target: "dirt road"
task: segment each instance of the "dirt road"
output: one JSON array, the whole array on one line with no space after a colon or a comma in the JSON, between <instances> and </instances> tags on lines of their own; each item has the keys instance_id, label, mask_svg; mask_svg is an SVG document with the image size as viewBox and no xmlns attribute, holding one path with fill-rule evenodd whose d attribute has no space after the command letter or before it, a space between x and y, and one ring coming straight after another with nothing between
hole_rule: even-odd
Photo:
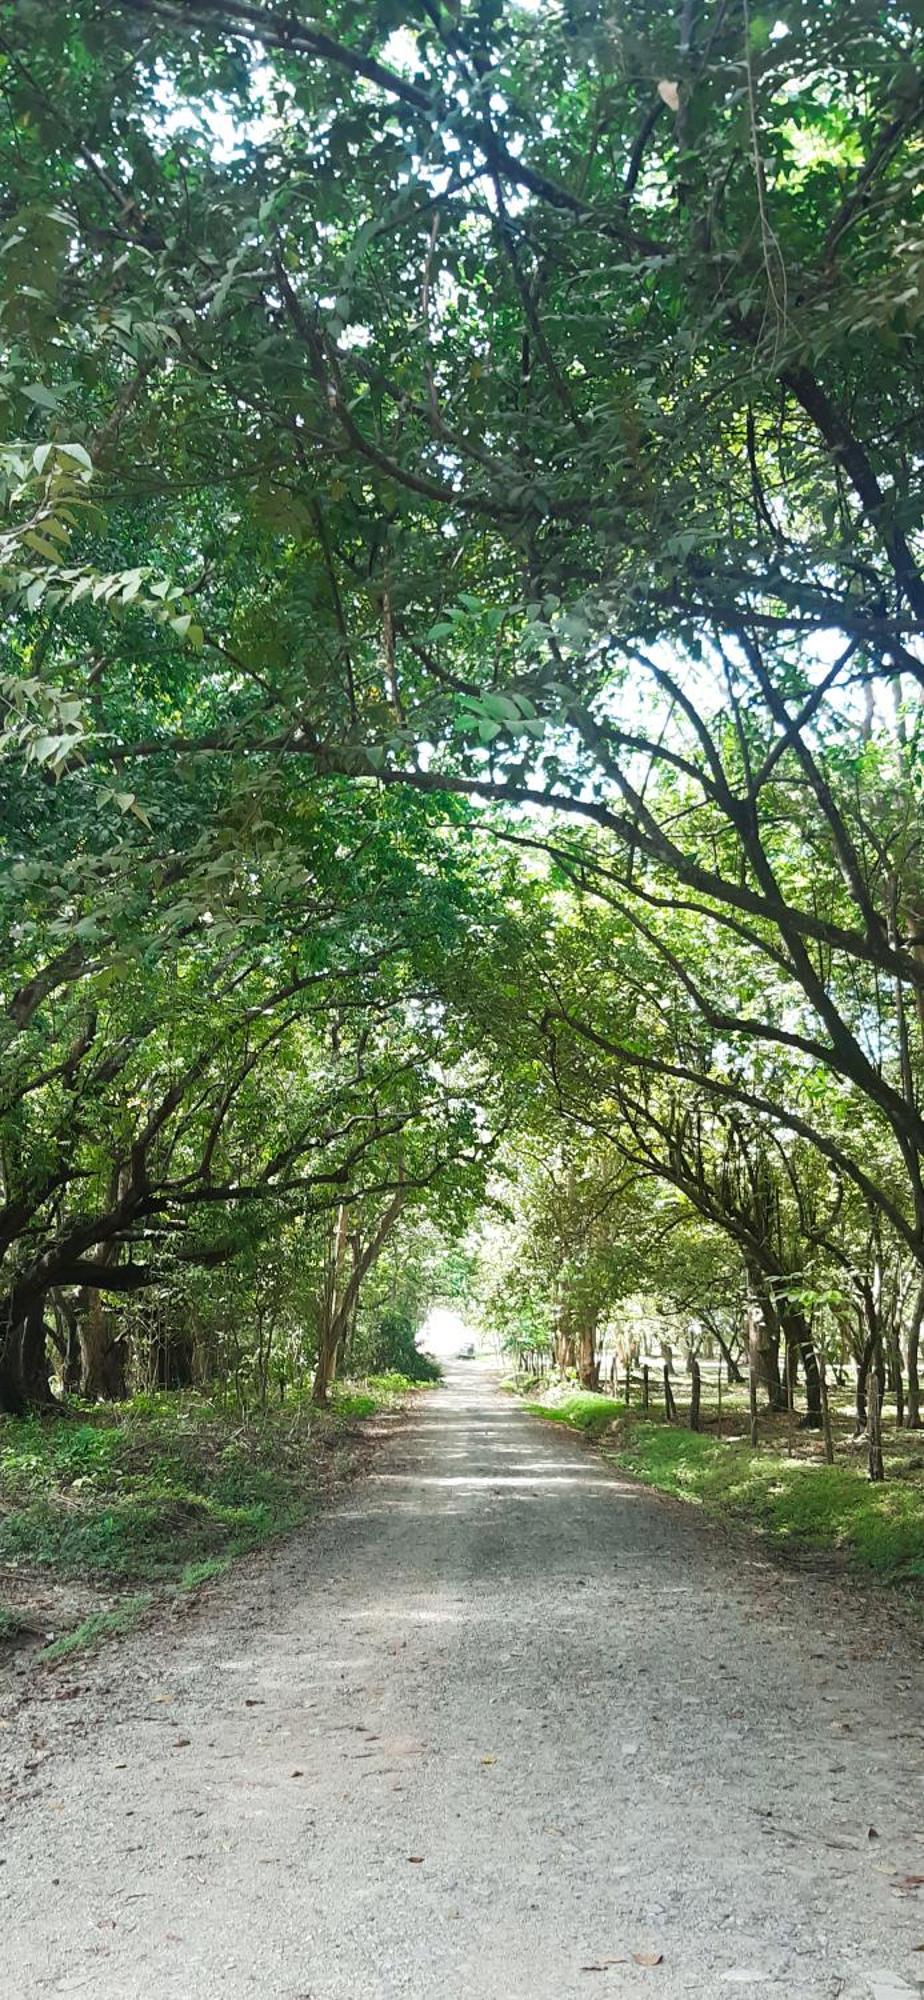
<instances>
[{"instance_id":1,"label":"dirt road","mask_svg":"<svg viewBox=\"0 0 924 2000\"><path fill-rule=\"evenodd\" d=\"M565 2000L575 1996L772 1996L782 2000L896 2000L922 1991L924 1920L924 1833L922 1672L905 1635L874 1609L856 1615L842 1585L769 1566L756 1546L729 1545L699 1516L632 1486L578 1441L523 1415L478 1367L459 1363L336 1508L262 1568L230 1578L182 1626L136 1638L49 1678L41 1699L7 1715L0 1755L15 1774L0 1827L0 1991L7 2000L83 1994L98 2000Z\"/></svg>"}]
</instances>

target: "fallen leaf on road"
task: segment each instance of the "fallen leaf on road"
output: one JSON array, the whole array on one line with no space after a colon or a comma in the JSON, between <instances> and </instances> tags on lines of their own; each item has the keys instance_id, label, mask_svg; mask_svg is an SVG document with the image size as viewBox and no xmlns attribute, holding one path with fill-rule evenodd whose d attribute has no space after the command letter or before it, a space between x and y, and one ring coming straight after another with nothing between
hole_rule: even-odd
<instances>
[{"instance_id":1,"label":"fallen leaf on road","mask_svg":"<svg viewBox=\"0 0 924 2000\"><path fill-rule=\"evenodd\" d=\"M924 1886L924 1874L910 1874L896 1878L894 1885L900 1892L907 1893Z\"/></svg>"},{"instance_id":2,"label":"fallen leaf on road","mask_svg":"<svg viewBox=\"0 0 924 2000\"><path fill-rule=\"evenodd\" d=\"M495 1765L497 1760L495 1755L491 1754L481 1756L480 1761L482 1765Z\"/></svg>"},{"instance_id":3,"label":"fallen leaf on road","mask_svg":"<svg viewBox=\"0 0 924 2000\"><path fill-rule=\"evenodd\" d=\"M304 1774L303 1770L299 1769L294 1769L291 1774L292 1778L301 1778Z\"/></svg>"},{"instance_id":4,"label":"fallen leaf on road","mask_svg":"<svg viewBox=\"0 0 924 2000\"><path fill-rule=\"evenodd\" d=\"M407 1857L409 1862L413 1864L421 1864L425 1858L421 1855L411 1855Z\"/></svg>"},{"instance_id":5,"label":"fallen leaf on road","mask_svg":"<svg viewBox=\"0 0 924 2000\"><path fill-rule=\"evenodd\" d=\"M874 1826L870 1825L868 1829L867 1838L871 1841L880 1839L878 1831Z\"/></svg>"},{"instance_id":6,"label":"fallen leaf on road","mask_svg":"<svg viewBox=\"0 0 924 2000\"><path fill-rule=\"evenodd\" d=\"M174 1747L189 1747L191 1740L187 1737L178 1737L175 1741Z\"/></svg>"},{"instance_id":7,"label":"fallen leaf on road","mask_svg":"<svg viewBox=\"0 0 924 2000\"><path fill-rule=\"evenodd\" d=\"M633 1952L632 1957L633 1962L640 1966L647 1967L654 1967L663 1963L663 1952Z\"/></svg>"}]
</instances>

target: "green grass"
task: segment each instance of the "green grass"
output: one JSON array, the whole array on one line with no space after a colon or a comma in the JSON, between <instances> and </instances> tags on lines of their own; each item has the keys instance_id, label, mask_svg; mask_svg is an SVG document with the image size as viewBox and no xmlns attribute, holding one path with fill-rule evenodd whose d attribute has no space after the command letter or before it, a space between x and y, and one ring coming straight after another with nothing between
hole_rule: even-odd
<instances>
[{"instance_id":1,"label":"green grass","mask_svg":"<svg viewBox=\"0 0 924 2000\"><path fill-rule=\"evenodd\" d=\"M153 1601L152 1592L145 1592L131 1597L111 1611L92 1614L79 1625L52 1642L36 1655L36 1664L52 1664L76 1653L92 1650L106 1639L129 1631L138 1623Z\"/></svg>"},{"instance_id":2,"label":"green grass","mask_svg":"<svg viewBox=\"0 0 924 2000\"><path fill-rule=\"evenodd\" d=\"M152 1393L115 1406L86 1406L42 1418L0 1419L0 1562L27 1577L34 1574L127 1592L117 1611L101 1610L38 1657L48 1661L123 1628L123 1611L133 1620L141 1599L127 1594L137 1587L193 1589L225 1569L232 1560L295 1528L317 1506L339 1464L345 1466L354 1447L353 1425L389 1406L415 1385L396 1375L336 1386L330 1409L320 1413L303 1397L248 1417L201 1394ZM0 1609L0 1638L11 1637L16 1616Z\"/></svg>"},{"instance_id":3,"label":"green grass","mask_svg":"<svg viewBox=\"0 0 924 2000\"><path fill-rule=\"evenodd\" d=\"M528 1401L525 1406L531 1413L581 1431L594 1438L601 1436L613 1422L625 1414L625 1403L595 1392L575 1389L553 1402Z\"/></svg>"},{"instance_id":4,"label":"green grass","mask_svg":"<svg viewBox=\"0 0 924 2000\"><path fill-rule=\"evenodd\" d=\"M179 1576L179 1588L184 1591L190 1591L226 1572L230 1565L230 1558L211 1557L200 1561L187 1563Z\"/></svg>"},{"instance_id":5,"label":"green grass","mask_svg":"<svg viewBox=\"0 0 924 2000\"><path fill-rule=\"evenodd\" d=\"M623 1444L613 1454L618 1463L660 1489L700 1503L709 1511L756 1524L778 1542L841 1550L858 1566L891 1581L924 1577L924 1481L918 1473L879 1485L869 1482L862 1462L829 1466L816 1461L790 1460L771 1450L754 1451L747 1446L661 1424L640 1422L627 1427Z\"/></svg>"},{"instance_id":6,"label":"green grass","mask_svg":"<svg viewBox=\"0 0 924 2000\"><path fill-rule=\"evenodd\" d=\"M702 1506L707 1512L755 1526L780 1545L839 1550L857 1567L894 1583L924 1578L924 1460L912 1437L895 1441L915 1455L896 1458L884 1485L869 1482L863 1456L830 1467L816 1457L788 1458L774 1439L758 1448L641 1416L606 1397L576 1390L551 1403L526 1402L527 1410L600 1439L616 1419L618 1426L605 1455L651 1486Z\"/></svg>"}]
</instances>

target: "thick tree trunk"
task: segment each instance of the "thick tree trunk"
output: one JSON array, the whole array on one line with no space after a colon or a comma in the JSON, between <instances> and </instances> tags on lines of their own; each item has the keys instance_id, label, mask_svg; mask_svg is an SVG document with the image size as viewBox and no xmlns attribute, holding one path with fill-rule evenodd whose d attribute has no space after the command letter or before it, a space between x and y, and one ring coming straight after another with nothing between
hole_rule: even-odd
<instances>
[{"instance_id":1,"label":"thick tree trunk","mask_svg":"<svg viewBox=\"0 0 924 2000\"><path fill-rule=\"evenodd\" d=\"M125 1394L124 1343L114 1332L111 1316L104 1306L100 1290L92 1289L87 1294L86 1308L78 1323L78 1337L81 1361L80 1394L89 1400L120 1400Z\"/></svg>"},{"instance_id":2,"label":"thick tree trunk","mask_svg":"<svg viewBox=\"0 0 924 2000\"><path fill-rule=\"evenodd\" d=\"M595 1392L599 1387L599 1368L596 1353L596 1320L594 1316L581 1314L577 1340L577 1365L579 1381L582 1387Z\"/></svg>"},{"instance_id":3,"label":"thick tree trunk","mask_svg":"<svg viewBox=\"0 0 924 2000\"><path fill-rule=\"evenodd\" d=\"M573 1318L570 1306L566 1301L562 1301L559 1311L555 1328L553 1353L556 1370L562 1373L576 1370L576 1339Z\"/></svg>"},{"instance_id":4,"label":"thick tree trunk","mask_svg":"<svg viewBox=\"0 0 924 2000\"><path fill-rule=\"evenodd\" d=\"M58 1333L56 1341L61 1363L61 1381L63 1393L67 1396L79 1394L81 1377L81 1357L78 1328L78 1313L73 1303L59 1290L52 1295Z\"/></svg>"},{"instance_id":5,"label":"thick tree trunk","mask_svg":"<svg viewBox=\"0 0 924 2000\"><path fill-rule=\"evenodd\" d=\"M336 1362L336 1341L332 1336L332 1329L326 1326L321 1332L312 1386L312 1402L319 1407L327 1407L330 1397L330 1389L334 1378Z\"/></svg>"},{"instance_id":6,"label":"thick tree trunk","mask_svg":"<svg viewBox=\"0 0 924 2000\"><path fill-rule=\"evenodd\" d=\"M785 1386L781 1377L779 1357L780 1347L780 1328L773 1302L761 1283L755 1286L756 1299L748 1308L748 1337L749 1375L766 1394L770 1408L776 1411L786 1410Z\"/></svg>"},{"instance_id":7,"label":"thick tree trunk","mask_svg":"<svg viewBox=\"0 0 924 2000\"><path fill-rule=\"evenodd\" d=\"M23 1415L29 1411L53 1408L55 1400L50 1385L46 1330L44 1318L44 1301L40 1298L33 1302L24 1318L10 1328L0 1341L0 1412L13 1415Z\"/></svg>"},{"instance_id":8,"label":"thick tree trunk","mask_svg":"<svg viewBox=\"0 0 924 2000\"><path fill-rule=\"evenodd\" d=\"M338 1215L321 1304L317 1361L312 1389L312 1402L321 1407L326 1406L336 1371L339 1352L352 1316L356 1309L363 1280L377 1259L397 1220L405 1201L405 1190L399 1186L371 1235L361 1249L358 1234L352 1238L352 1268L348 1279L344 1282L344 1269L348 1238L346 1205L342 1205Z\"/></svg>"},{"instance_id":9,"label":"thick tree trunk","mask_svg":"<svg viewBox=\"0 0 924 2000\"><path fill-rule=\"evenodd\" d=\"M817 1356L811 1332L803 1312L787 1307L781 1316L785 1337L802 1361L806 1394L806 1412L802 1422L802 1427L822 1429L822 1411L820 1377Z\"/></svg>"},{"instance_id":10,"label":"thick tree trunk","mask_svg":"<svg viewBox=\"0 0 924 2000\"><path fill-rule=\"evenodd\" d=\"M319 1331L318 1350L312 1387L312 1400L318 1407L326 1407L329 1402L331 1388L336 1376L339 1352L344 1322L340 1313L335 1313L323 1321Z\"/></svg>"}]
</instances>

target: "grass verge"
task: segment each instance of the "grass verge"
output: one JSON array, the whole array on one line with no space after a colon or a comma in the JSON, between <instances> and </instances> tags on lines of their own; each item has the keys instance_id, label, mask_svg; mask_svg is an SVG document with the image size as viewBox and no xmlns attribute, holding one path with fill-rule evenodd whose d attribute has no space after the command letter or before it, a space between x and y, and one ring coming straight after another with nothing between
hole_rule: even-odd
<instances>
[{"instance_id":1,"label":"grass verge","mask_svg":"<svg viewBox=\"0 0 924 2000\"><path fill-rule=\"evenodd\" d=\"M625 1415L625 1404L599 1393L575 1389L553 1402L528 1401L525 1406L530 1413L581 1431L592 1438L598 1438L604 1435L615 1421Z\"/></svg>"},{"instance_id":2,"label":"grass verge","mask_svg":"<svg viewBox=\"0 0 924 2000\"><path fill-rule=\"evenodd\" d=\"M526 1402L529 1411L605 1442L607 1457L651 1486L702 1506L707 1512L757 1528L781 1547L840 1551L853 1566L894 1584L924 1579L924 1440L906 1437L885 1484L870 1483L862 1455L829 1467L817 1457L788 1457L780 1440L774 1437L754 1450L748 1443L641 1416L604 1397L577 1390L552 1403Z\"/></svg>"},{"instance_id":3,"label":"grass verge","mask_svg":"<svg viewBox=\"0 0 924 2000\"><path fill-rule=\"evenodd\" d=\"M393 1374L337 1388L329 1411L319 1412L305 1398L247 1417L200 1394L174 1392L137 1397L121 1405L70 1408L48 1418L0 1419L0 1559L10 1603L0 1602L0 1640L13 1641L32 1581L39 1596L70 1581L107 1600L74 1625L72 1612L61 1614L68 1627L34 1658L48 1663L130 1627L163 1590L189 1591L221 1573L236 1558L297 1527L354 1467L363 1445L356 1424L396 1405L415 1384Z\"/></svg>"},{"instance_id":4,"label":"grass verge","mask_svg":"<svg viewBox=\"0 0 924 2000\"><path fill-rule=\"evenodd\" d=\"M93 1614L43 1648L35 1657L36 1664L51 1664L80 1652L91 1651L106 1639L129 1631L138 1623L153 1602L153 1593L145 1592L130 1597L112 1610Z\"/></svg>"}]
</instances>

